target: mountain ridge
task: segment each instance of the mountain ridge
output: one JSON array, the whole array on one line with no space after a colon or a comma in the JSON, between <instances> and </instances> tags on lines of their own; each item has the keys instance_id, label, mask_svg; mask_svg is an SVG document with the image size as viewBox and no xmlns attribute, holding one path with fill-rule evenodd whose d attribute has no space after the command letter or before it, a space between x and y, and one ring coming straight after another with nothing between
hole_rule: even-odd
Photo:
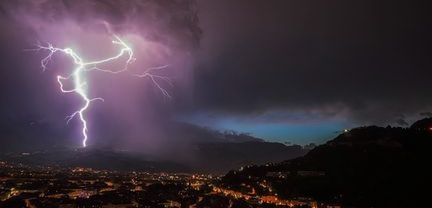
<instances>
[{"instance_id":1,"label":"mountain ridge","mask_svg":"<svg viewBox=\"0 0 432 208\"><path fill-rule=\"evenodd\" d=\"M276 193L283 198L308 197L327 203L333 203L356 207L408 207L425 203L427 198L422 188L427 188L426 183L429 179L430 173L426 167L431 161L430 148L432 144L432 118L427 118L417 122L409 128L368 126L352 129L323 144L316 147L304 156L278 163L261 166L250 166L239 170L231 171L223 177L223 181L226 186L235 189L244 184L252 186L263 180L271 183Z\"/></svg>"}]
</instances>

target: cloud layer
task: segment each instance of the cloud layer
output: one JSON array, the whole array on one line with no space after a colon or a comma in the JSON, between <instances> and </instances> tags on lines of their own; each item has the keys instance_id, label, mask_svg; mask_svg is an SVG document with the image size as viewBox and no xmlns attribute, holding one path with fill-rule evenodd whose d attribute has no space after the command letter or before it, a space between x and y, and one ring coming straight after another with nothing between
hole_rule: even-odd
<instances>
[{"instance_id":1,"label":"cloud layer","mask_svg":"<svg viewBox=\"0 0 432 208\"><path fill-rule=\"evenodd\" d=\"M323 2L319 1L235 1L237 2L218 1L201 5L204 14L201 19L205 36L202 43L206 53L200 60L205 60L196 74L196 100L203 109L212 109L218 113L248 115L263 114L267 111L312 112L318 115L341 116L361 124L370 123L382 124L396 121L400 114L413 115L431 108L431 83L429 79L432 74L430 61L432 41L428 13L422 5L415 2L400 1L392 3L371 1L354 2L340 1Z\"/></svg>"},{"instance_id":2,"label":"cloud layer","mask_svg":"<svg viewBox=\"0 0 432 208\"><path fill-rule=\"evenodd\" d=\"M431 56L432 36L429 13L424 6L416 2L382 2L371 1L351 2L340 0L328 2L307 0L299 1L220 0L216 1L138 0L123 1L111 0L32 0L5 0L0 3L1 76L3 80L0 85L2 125L12 127L17 123L35 123L52 128L45 136L68 138L73 144L77 136L77 123L65 127L63 118L79 104L79 99L60 94L54 76L69 69L68 60L57 56L44 74L40 72L39 62L43 52L33 53L22 49L32 48L37 41L72 47L90 59L110 55L117 49L108 43L113 32L131 43L138 59L130 69L137 72L152 66L169 64L168 69L159 72L174 79L174 87L166 86L174 98L166 101L149 81L133 79L127 74L117 76L89 73L87 78L92 81L91 94L105 98L106 102L95 104L90 113L92 141L111 144L118 147L139 148L157 152L163 147L180 145L186 135L201 133L202 129L177 130L177 120L207 126L220 122L235 131L238 126L248 129L262 126L269 126L261 132L271 135L274 128L297 127L307 129L303 124L330 126L324 129L331 134L339 128L348 126L391 123L405 125L419 113L431 111ZM297 137L288 131L283 134L290 138Z\"/></svg>"}]
</instances>

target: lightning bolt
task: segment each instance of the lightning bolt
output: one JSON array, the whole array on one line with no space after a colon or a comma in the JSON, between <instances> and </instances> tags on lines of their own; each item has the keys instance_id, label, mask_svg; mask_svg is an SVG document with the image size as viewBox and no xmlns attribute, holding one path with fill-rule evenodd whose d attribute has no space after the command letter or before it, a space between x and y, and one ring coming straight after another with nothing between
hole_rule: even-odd
<instances>
[{"instance_id":1,"label":"lightning bolt","mask_svg":"<svg viewBox=\"0 0 432 208\"><path fill-rule=\"evenodd\" d=\"M128 70L128 66L136 60L133 51L121 38L114 34L114 39L112 43L120 47L120 51L114 56L100 60L87 62L78 54L70 48L58 48L49 43L46 46L38 45L36 50L45 50L49 51L48 55L41 60L41 66L44 72L45 71L54 54L58 53L62 53L70 57L76 67L71 73L66 76L57 75L57 82L59 83L60 91L63 93L74 93L80 96L84 102L80 109L79 109L67 117L67 125L73 118L78 117L82 125L81 133L82 135L82 143L83 147L87 147L88 133L87 121L85 114L92 102L97 100L104 101L104 99L99 97L94 98L90 98L86 90L87 82L83 80L84 72L96 71L114 74L117 74ZM139 74L131 74L134 76L140 78L149 78L165 97L171 98L171 97L167 90L158 82L163 81L171 85L172 85L171 80L167 77L151 73L154 71L163 69L168 67L168 65L161 66L148 68ZM97 65L117 60L124 56L128 57L123 68L119 70L111 70L100 68ZM73 89L65 89L64 84L66 80L73 80Z\"/></svg>"}]
</instances>

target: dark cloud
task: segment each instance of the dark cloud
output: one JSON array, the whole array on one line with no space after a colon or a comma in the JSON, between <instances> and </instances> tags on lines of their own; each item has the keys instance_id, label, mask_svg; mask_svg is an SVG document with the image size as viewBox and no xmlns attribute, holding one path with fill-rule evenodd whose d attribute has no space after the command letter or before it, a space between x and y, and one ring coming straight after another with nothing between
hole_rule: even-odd
<instances>
[{"instance_id":1,"label":"dark cloud","mask_svg":"<svg viewBox=\"0 0 432 208\"><path fill-rule=\"evenodd\" d=\"M425 117L432 117L432 112L422 112L418 115Z\"/></svg>"},{"instance_id":2,"label":"dark cloud","mask_svg":"<svg viewBox=\"0 0 432 208\"><path fill-rule=\"evenodd\" d=\"M181 146L188 136L201 137L208 135L219 135L205 129L192 127L182 128L173 119L184 115L186 122L189 114L213 115L217 118L226 117L243 124L250 118L255 123L304 123L310 120L325 122L326 117L360 123L384 123L397 120L404 125L411 116L431 110L432 97L429 91L432 87L431 77L432 33L428 8L415 1L324 1L246 0L230 1L226 0L210 1L146 0L119 1L115 0L5 0L0 2L0 60L1 127L10 129L2 141L25 141L13 136L22 129L33 134L43 138L52 135L47 143L63 143L59 137L72 143L76 141L78 126L72 122L70 126L64 125L64 116L69 114L78 102L75 98L60 94L54 76L62 67L61 62L53 62L48 71L42 74L38 66L42 54L22 50L31 47L37 40L62 45L68 44L86 51L91 55L111 50L104 37L111 32L127 35L134 42L137 56L136 70L167 62L171 68L164 74L173 78L174 86L169 89L174 98L166 102L149 82L134 80L124 76L90 75L99 83L92 87L93 93L106 99L105 103L95 105L90 114L92 142L104 142L121 147L147 148L156 152L163 146ZM200 125L209 126L202 118Z\"/></svg>"},{"instance_id":3,"label":"dark cloud","mask_svg":"<svg viewBox=\"0 0 432 208\"><path fill-rule=\"evenodd\" d=\"M393 121L399 113L415 114L423 109L429 109L432 101L430 94L432 83L428 80L432 74L430 61L432 41L432 33L428 9L416 1L361 1L357 2L337 0L337 1L250 1L220 1L202 3L202 13L201 20L204 32L203 46L204 54L196 73L195 98L200 108L221 113L250 115L259 112L276 110L299 111L321 110L335 114L339 112L348 112L350 119L361 122L373 122L377 123Z\"/></svg>"},{"instance_id":4,"label":"dark cloud","mask_svg":"<svg viewBox=\"0 0 432 208\"><path fill-rule=\"evenodd\" d=\"M410 124L402 118L401 118L397 120L396 119L396 123L401 126L407 126Z\"/></svg>"},{"instance_id":5,"label":"dark cloud","mask_svg":"<svg viewBox=\"0 0 432 208\"><path fill-rule=\"evenodd\" d=\"M31 27L36 30L43 30L50 24L57 24L72 20L88 30L94 30L95 23L104 23L109 24L109 29L113 32L138 32L143 38L159 42L173 46L198 46L201 34L201 30L198 24L197 8L194 0L177 1L169 0L156 1L150 0L133 0L127 1L105 0L101 1L95 0L82 0L78 1L70 0L6 0L1 2L0 7L3 14L7 17L20 21L20 23Z\"/></svg>"},{"instance_id":6,"label":"dark cloud","mask_svg":"<svg viewBox=\"0 0 432 208\"><path fill-rule=\"evenodd\" d=\"M167 64L171 67L159 73L173 78L175 89L162 82L169 92L177 95L188 89L193 59L191 55L198 48L201 36L195 1L161 0L163 1L145 0L117 1L113 0L42 0L22 1L6 0L0 2L0 44L1 67L0 76L4 79L0 84L1 93L0 118L1 128L9 128L9 133L0 131L0 138L4 144L17 142L23 145L31 146L35 143L50 146L54 143L65 144L79 144L79 122L73 121L67 126L64 117L74 111L81 102L76 96L70 94L66 95L60 93L55 77L60 73L70 73L70 61L60 56L54 57L43 74L40 65L40 60L47 55L45 51L28 51L39 41L43 44L49 42L59 47L71 47L84 54L85 58L111 55L116 48L110 44L114 33L130 41L137 59L129 68L136 73L149 67ZM176 100L165 100L149 80L134 78L128 74L113 76L101 73L87 73L87 77L91 96L104 98L106 102L96 103L88 113L91 143L110 143L120 148L132 147L156 152L165 145L169 145L173 138L169 137L164 126L171 118ZM31 128L26 125L36 120L44 123L38 122ZM29 129L21 134L16 134L24 127ZM30 140L34 142L22 142Z\"/></svg>"}]
</instances>

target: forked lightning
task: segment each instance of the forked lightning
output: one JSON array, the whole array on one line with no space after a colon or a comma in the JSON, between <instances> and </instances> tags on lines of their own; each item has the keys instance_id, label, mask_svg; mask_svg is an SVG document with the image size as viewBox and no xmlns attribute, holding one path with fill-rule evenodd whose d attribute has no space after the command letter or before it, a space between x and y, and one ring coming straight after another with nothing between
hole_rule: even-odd
<instances>
[{"instance_id":1,"label":"forked lightning","mask_svg":"<svg viewBox=\"0 0 432 208\"><path fill-rule=\"evenodd\" d=\"M90 61L86 62L82 57L70 48L58 48L48 43L47 46L38 45L37 50L48 50L49 54L41 60L41 65L44 72L47 68L47 66L54 54L58 52L62 53L70 57L76 67L68 76L57 75L57 79L62 93L75 93L83 99L84 103L79 110L66 117L68 123L74 118L78 116L82 126L81 132L82 134L82 146L86 148L88 137L88 128L85 113L92 102L97 100L104 101L102 98L98 97L94 98L90 98L86 89L87 83L84 79L85 72L94 71L98 71L108 73L117 74L128 70L128 66L135 61L133 50L118 36L114 35L113 44L121 47L119 53L114 56L105 59L94 61ZM144 72L137 74L133 74L133 76L141 78L148 77L153 83L162 93L165 97L170 97L170 95L166 89L164 89L158 81L164 81L171 84L169 78L155 74L152 74L152 71L163 69L167 67L167 65L162 66L147 68ZM118 60L125 56L127 59L123 68L118 70L112 70L99 68L98 65L112 61ZM73 84L73 89L65 89L64 81L72 80Z\"/></svg>"}]
</instances>

